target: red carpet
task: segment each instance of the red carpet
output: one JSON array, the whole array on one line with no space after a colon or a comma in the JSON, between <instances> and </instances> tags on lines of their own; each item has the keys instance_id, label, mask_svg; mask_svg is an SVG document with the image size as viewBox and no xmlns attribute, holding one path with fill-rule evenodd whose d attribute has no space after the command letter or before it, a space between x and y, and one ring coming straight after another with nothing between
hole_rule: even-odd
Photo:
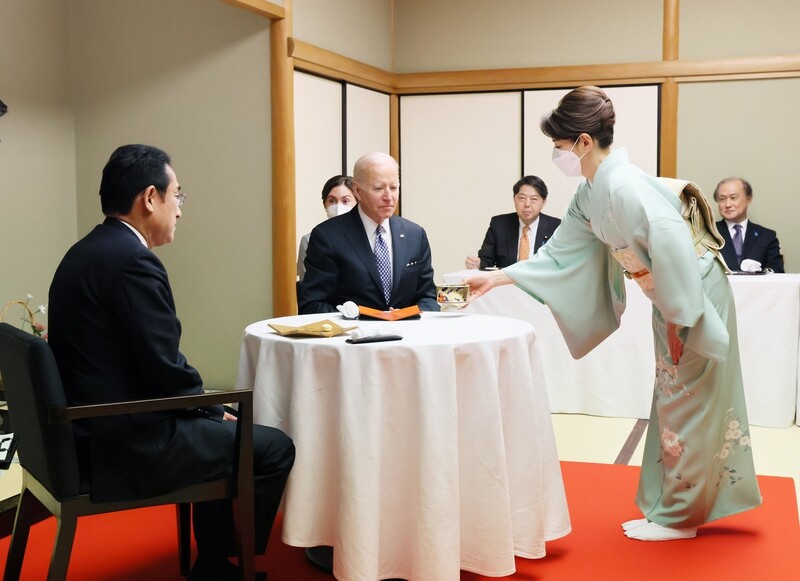
<instances>
[{"instance_id":1,"label":"red carpet","mask_svg":"<svg viewBox=\"0 0 800 581\"><path fill-rule=\"evenodd\" d=\"M660 543L647 543L628 540L622 533L619 525L625 520L640 517L633 502L638 476L638 467L563 462L562 466L574 531L565 538L548 543L548 556L539 560L517 559L517 574L503 578L508 581L563 580L617 581L638 579L673 581L748 579L767 581L800 578L797 554L800 550L800 529L793 482L790 478L759 477L764 504L758 509L702 526L695 540ZM141 581L178 580L174 509L166 507L83 518L79 524L68 579L84 581L104 580ZM258 568L270 572L270 581L331 581L332 577L316 571L305 561L302 550L282 544L276 529L268 554L258 559ZM55 528L52 518L33 527L21 579L35 581L45 579ZM462 581L485 581L496 579L462 572ZM0 561L4 564L10 538L0 539Z\"/></svg>"}]
</instances>

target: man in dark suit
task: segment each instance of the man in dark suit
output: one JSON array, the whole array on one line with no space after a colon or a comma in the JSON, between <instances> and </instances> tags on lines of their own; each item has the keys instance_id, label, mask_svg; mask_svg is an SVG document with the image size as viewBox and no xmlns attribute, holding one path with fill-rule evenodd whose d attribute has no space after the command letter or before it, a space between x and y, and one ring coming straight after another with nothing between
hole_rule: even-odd
<instances>
[{"instance_id":1,"label":"man in dark suit","mask_svg":"<svg viewBox=\"0 0 800 581\"><path fill-rule=\"evenodd\" d=\"M117 148L104 168L99 194L106 219L68 251L54 275L49 294L49 337L69 403L75 405L202 393L202 378L179 350L181 330L166 269L151 249L172 241L184 198L167 154L152 146L130 145ZM99 501L155 496L198 482L220 478L232 471L235 424L220 406L214 408L144 414L112 418L75 426L82 467L91 477L93 494ZM294 445L286 435L272 427L254 426L255 459L256 549L263 554L294 456ZM229 500L195 504L193 523L198 552L189 580L216 580L239 579L239 570L227 558L234 548L233 510Z\"/></svg>"},{"instance_id":2,"label":"man in dark suit","mask_svg":"<svg viewBox=\"0 0 800 581\"><path fill-rule=\"evenodd\" d=\"M477 256L468 256L465 260L465 266L469 269L479 268L484 269L493 267L504 268L520 260L528 260L551 236L562 220L541 213L548 195L547 185L537 176L524 176L512 187L516 212L492 217L482 246Z\"/></svg>"},{"instance_id":3,"label":"man in dark suit","mask_svg":"<svg viewBox=\"0 0 800 581\"><path fill-rule=\"evenodd\" d=\"M394 215L399 193L399 171L397 162L388 154L370 153L359 159L354 166L354 193L358 202L354 210L321 223L312 230L305 261L306 273L299 294L299 310L300 314L334 312L337 305L352 301L359 305L382 310L418 305L421 310L438 311L429 243L424 229L410 221Z\"/></svg>"},{"instance_id":4,"label":"man in dark suit","mask_svg":"<svg viewBox=\"0 0 800 581\"><path fill-rule=\"evenodd\" d=\"M752 201L753 193L750 183L742 178L731 177L723 180L717 185L714 194L714 199L718 204L720 214L723 219L717 222L717 228L725 240L722 255L730 269L736 271L741 270L741 262L746 259L754 260L760 263L762 269L770 269L778 273L784 273L784 265L777 236L775 231L749 221L747 215L748 208Z\"/></svg>"}]
</instances>

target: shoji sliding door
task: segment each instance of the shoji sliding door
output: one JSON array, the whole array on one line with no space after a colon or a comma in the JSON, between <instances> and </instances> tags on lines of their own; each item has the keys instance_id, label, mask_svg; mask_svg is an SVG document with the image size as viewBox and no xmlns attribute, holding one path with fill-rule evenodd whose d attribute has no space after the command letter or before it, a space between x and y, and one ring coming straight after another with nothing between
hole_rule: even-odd
<instances>
[{"instance_id":1,"label":"shoji sliding door","mask_svg":"<svg viewBox=\"0 0 800 581\"><path fill-rule=\"evenodd\" d=\"M441 282L443 274L464 268L464 259L467 254L477 254L492 215L513 211L512 186L520 178L522 133L521 126L521 94L517 92L402 97L400 114L401 174L402 215L422 225L427 231L431 244L436 281Z\"/></svg>"},{"instance_id":2,"label":"shoji sliding door","mask_svg":"<svg viewBox=\"0 0 800 581\"><path fill-rule=\"evenodd\" d=\"M338 174L352 175L353 165L357 158L370 151L389 151L389 95L371 90L297 71L294 75L296 162L296 227L297 241L325 218L321 197L321 189L327 179Z\"/></svg>"}]
</instances>

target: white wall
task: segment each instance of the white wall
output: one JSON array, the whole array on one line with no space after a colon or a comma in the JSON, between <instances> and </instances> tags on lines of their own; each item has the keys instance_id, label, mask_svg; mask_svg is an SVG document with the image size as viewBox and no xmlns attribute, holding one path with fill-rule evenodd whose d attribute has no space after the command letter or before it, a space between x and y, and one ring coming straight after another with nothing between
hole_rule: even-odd
<instances>
[{"instance_id":1,"label":"white wall","mask_svg":"<svg viewBox=\"0 0 800 581\"><path fill-rule=\"evenodd\" d=\"M389 71L393 70L393 53L391 0L292 0L293 18L293 37L319 47L367 64Z\"/></svg>"},{"instance_id":2,"label":"white wall","mask_svg":"<svg viewBox=\"0 0 800 581\"><path fill-rule=\"evenodd\" d=\"M396 72L414 72L573 65L661 60L663 0L605 0L601 2L588 2L584 0L561 0L557 2L522 0L506 0L491 2L484 0L398 0L395 5L397 37Z\"/></svg>"},{"instance_id":3,"label":"white wall","mask_svg":"<svg viewBox=\"0 0 800 581\"><path fill-rule=\"evenodd\" d=\"M346 88L347 100L347 174L352 176L354 163L362 156L368 153L378 151L388 153L390 146L389 96L383 93L348 84Z\"/></svg>"},{"instance_id":4,"label":"white wall","mask_svg":"<svg viewBox=\"0 0 800 581\"><path fill-rule=\"evenodd\" d=\"M208 385L232 386L236 373L242 329L249 323L271 315L271 229L269 87L269 20L214 0L69 0L69 27L76 124L79 237L101 219L98 192L101 170L114 148L122 144L142 142L158 146L170 153L177 176L188 195L174 243L156 250L168 270L183 328L182 348L191 363L199 369Z\"/></svg>"},{"instance_id":5,"label":"white wall","mask_svg":"<svg viewBox=\"0 0 800 581\"><path fill-rule=\"evenodd\" d=\"M39 0L35 2L0 0L0 98L9 106L9 112L0 119L0 313L7 302L24 298L29 293L34 296L32 304L46 303L50 280L63 253L76 238L75 147L68 64L67 4L61 0ZM21 311L9 312L9 322L17 323Z\"/></svg>"},{"instance_id":6,"label":"white wall","mask_svg":"<svg viewBox=\"0 0 800 581\"><path fill-rule=\"evenodd\" d=\"M299 72L294 73L296 187L296 236L298 245L302 236L309 233L314 226L326 218L321 196L322 187L329 178L342 173L342 83Z\"/></svg>"},{"instance_id":7,"label":"white wall","mask_svg":"<svg viewBox=\"0 0 800 581\"><path fill-rule=\"evenodd\" d=\"M700 2L680 2L680 55L682 59L701 59L742 57L760 55L799 54L800 49L800 3L795 0L761 0L756 4L750 0L704 0Z\"/></svg>"}]
</instances>

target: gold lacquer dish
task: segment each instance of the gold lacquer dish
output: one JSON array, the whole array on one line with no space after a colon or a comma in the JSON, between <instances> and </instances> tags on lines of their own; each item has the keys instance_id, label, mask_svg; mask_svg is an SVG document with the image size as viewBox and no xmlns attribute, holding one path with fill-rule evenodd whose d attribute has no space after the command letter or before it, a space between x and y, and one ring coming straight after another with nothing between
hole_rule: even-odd
<instances>
[{"instance_id":1,"label":"gold lacquer dish","mask_svg":"<svg viewBox=\"0 0 800 581\"><path fill-rule=\"evenodd\" d=\"M344 328L333 322L328 319L297 327L268 323L268 325L280 335L285 336L325 337L333 337L345 333L357 327L348 327Z\"/></svg>"}]
</instances>

